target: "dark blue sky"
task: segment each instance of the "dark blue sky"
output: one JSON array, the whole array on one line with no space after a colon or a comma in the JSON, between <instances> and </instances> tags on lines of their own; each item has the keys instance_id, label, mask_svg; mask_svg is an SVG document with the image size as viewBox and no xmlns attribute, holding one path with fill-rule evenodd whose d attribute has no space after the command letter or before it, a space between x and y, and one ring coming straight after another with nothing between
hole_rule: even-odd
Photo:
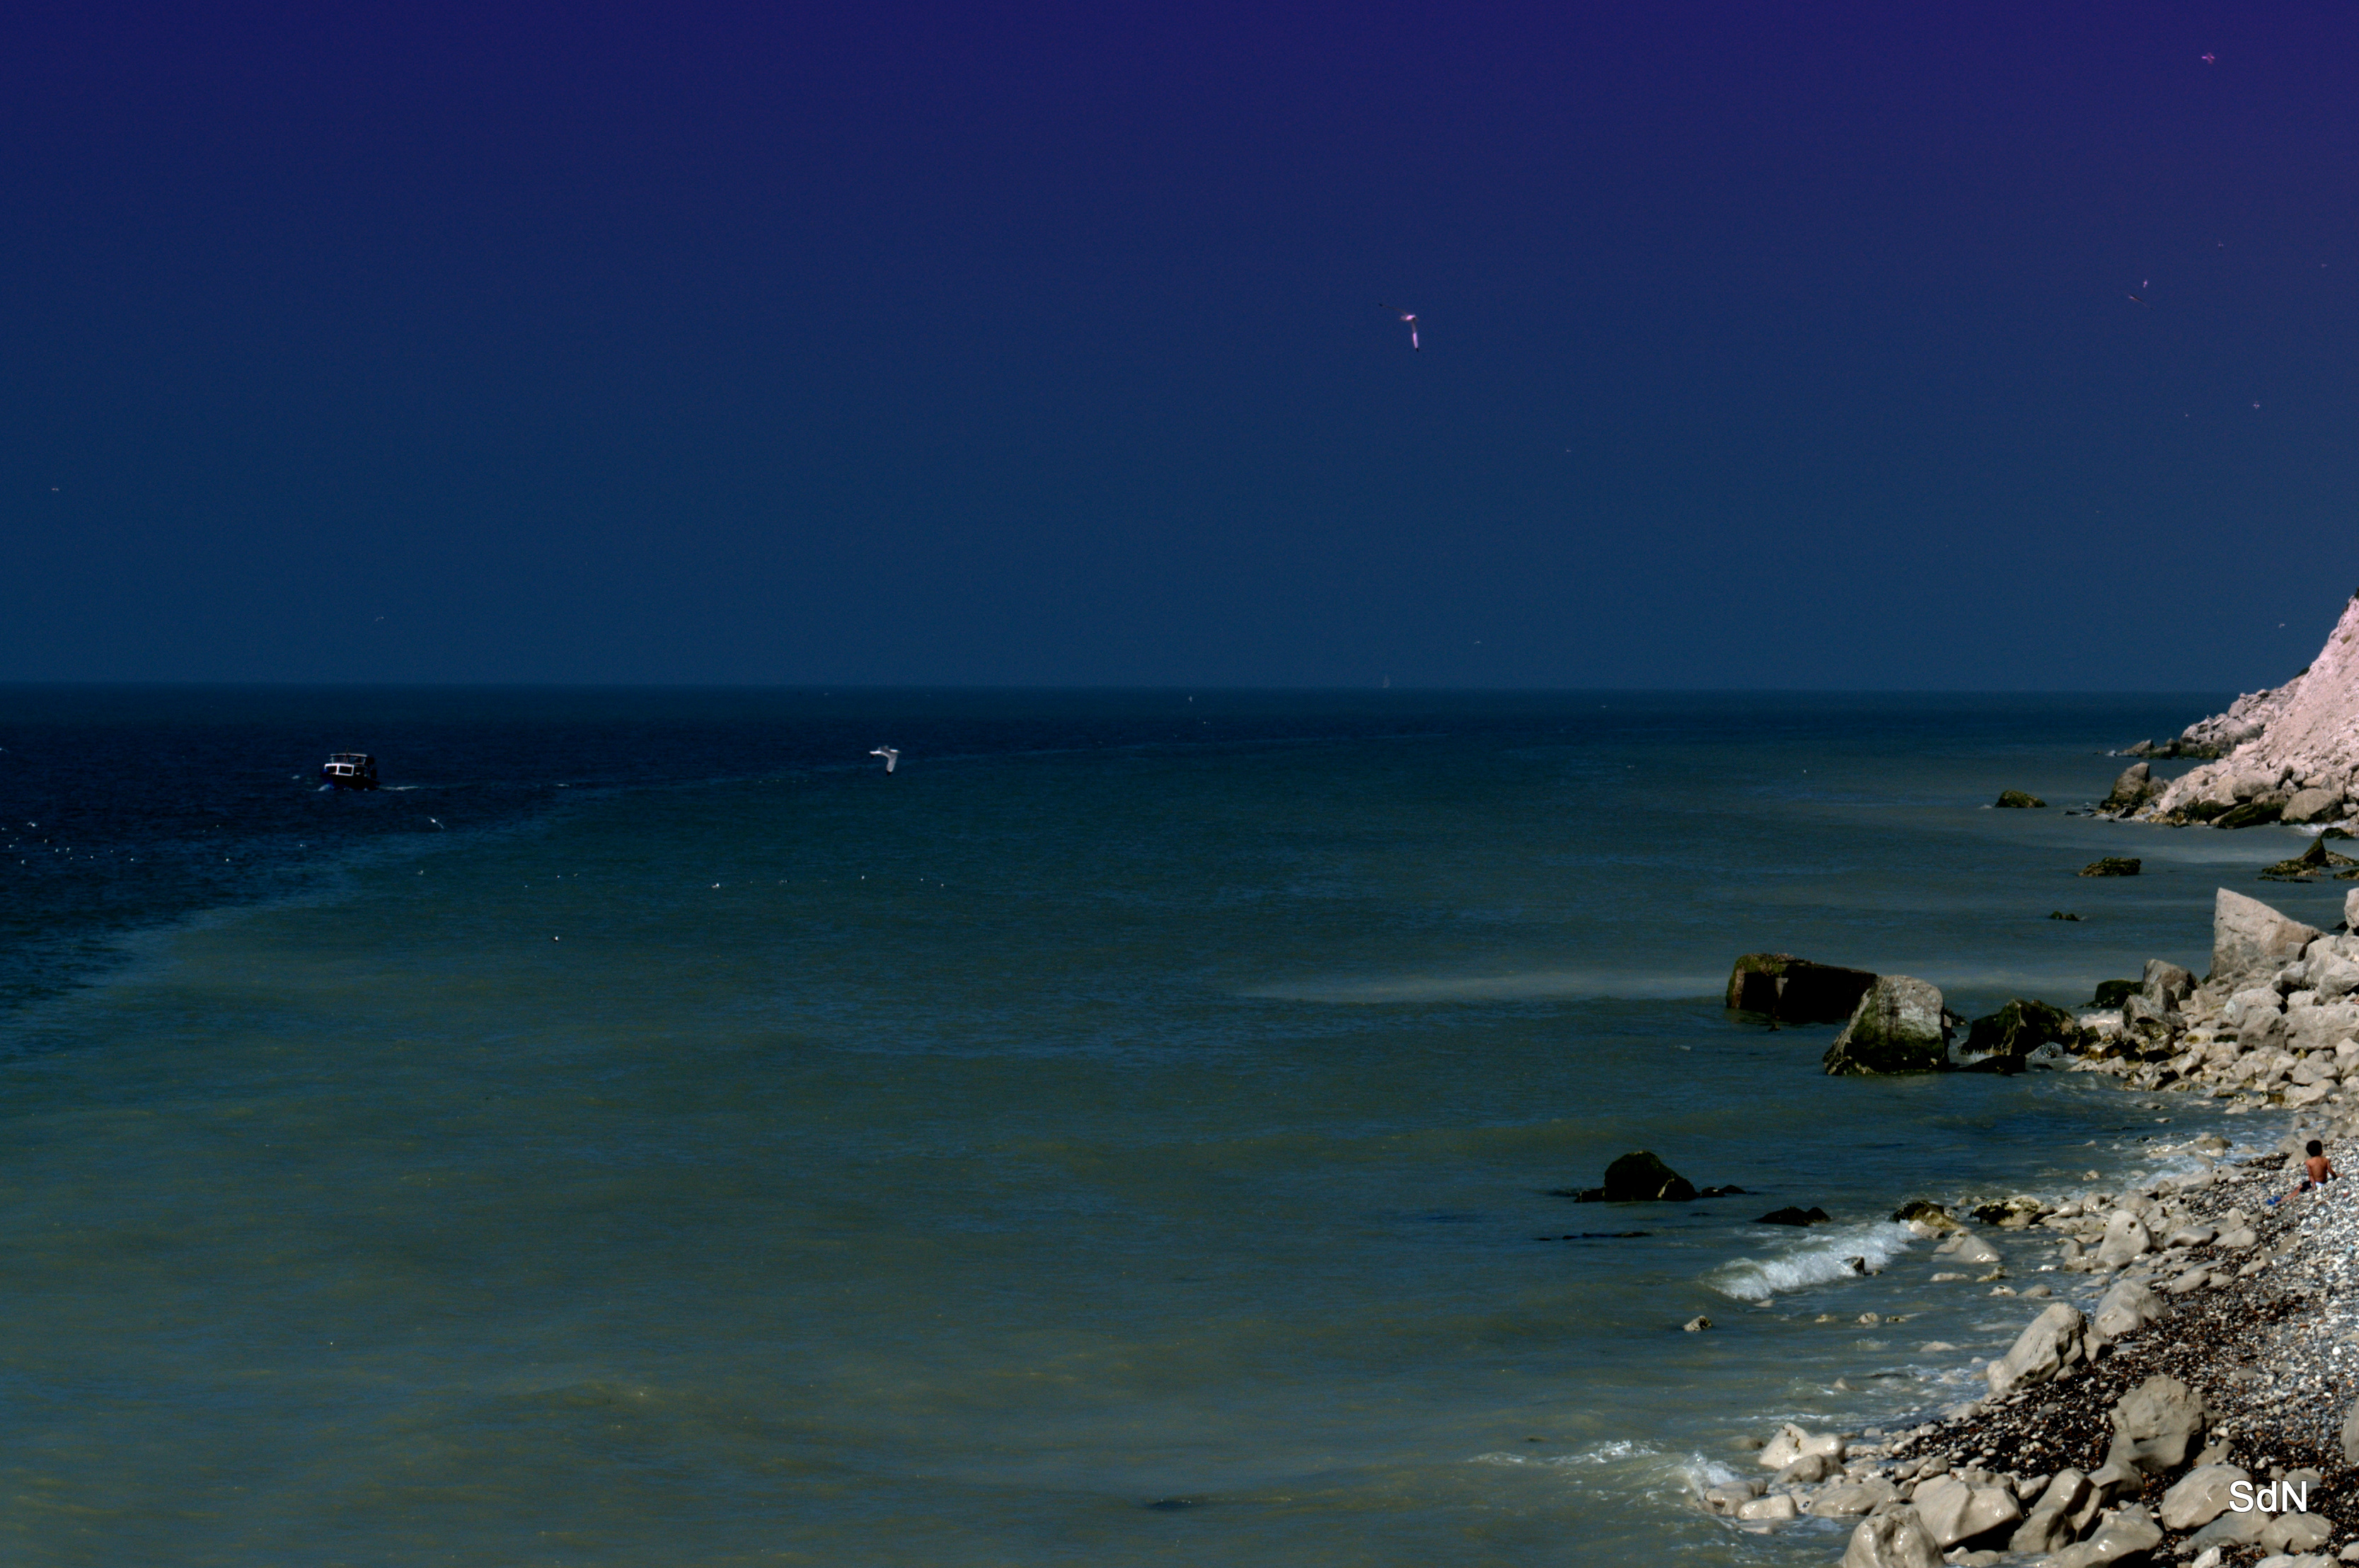
<instances>
[{"instance_id":1,"label":"dark blue sky","mask_svg":"<svg viewBox=\"0 0 2359 1568\"><path fill-rule=\"evenodd\" d=\"M2359 14L2347 6L1441 5L131 5L20 1L5 13L0 539L8 565L0 680L863 682L2223 689L2277 682L2310 657L2359 572ZM1422 313L1420 354L1377 300Z\"/></svg>"}]
</instances>

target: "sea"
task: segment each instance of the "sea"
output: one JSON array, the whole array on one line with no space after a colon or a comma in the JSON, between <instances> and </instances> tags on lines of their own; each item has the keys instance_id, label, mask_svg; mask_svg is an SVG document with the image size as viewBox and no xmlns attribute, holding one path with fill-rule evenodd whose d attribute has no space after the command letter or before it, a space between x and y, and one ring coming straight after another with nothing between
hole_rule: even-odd
<instances>
[{"instance_id":1,"label":"sea","mask_svg":"<svg viewBox=\"0 0 2359 1568\"><path fill-rule=\"evenodd\" d=\"M1777 1423L1893 1429L1961 1400L2035 1308L1986 1281L1931 1282L1941 1260L1888 1217L1897 1203L2107 1189L2190 1162L2195 1138L2267 1144L2283 1129L2087 1073L1828 1078L1829 1025L1775 1028L1721 1005L1731 961L1762 949L1930 980L1967 1017L2024 996L2072 1006L2154 956L2204 969L2214 887L2229 884L2332 925L2344 885L2265 887L2256 870L2302 846L2295 829L2172 831L2070 814L2104 796L2130 742L2173 734L2226 697L1577 692L69 688L0 687L0 1555L12 1564L1319 1565L1831 1564L1849 1532L1832 1520L1750 1534L1695 1506ZM1582 1203L1613 1158L1640 1149L1733 1195L1686 1203ZM383 789L321 790L332 750L374 753ZM2009 1288L2083 1284L2006 1236ZM2140 856L2137 877L2076 876L2111 855ZM1788 1204L1831 1215L1808 1229L1757 1223ZM2002 789L2030 789L2047 809L1993 810Z\"/></svg>"}]
</instances>

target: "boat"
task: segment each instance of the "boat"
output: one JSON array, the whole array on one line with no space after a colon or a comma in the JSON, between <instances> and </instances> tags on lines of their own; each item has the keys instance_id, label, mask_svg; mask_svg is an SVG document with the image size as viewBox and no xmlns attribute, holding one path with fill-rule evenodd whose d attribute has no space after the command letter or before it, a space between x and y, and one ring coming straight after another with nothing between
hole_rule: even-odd
<instances>
[{"instance_id":1,"label":"boat","mask_svg":"<svg viewBox=\"0 0 2359 1568\"><path fill-rule=\"evenodd\" d=\"M344 789L373 789L378 787L377 765L374 757L366 754L338 753L332 755L320 770L324 787Z\"/></svg>"}]
</instances>

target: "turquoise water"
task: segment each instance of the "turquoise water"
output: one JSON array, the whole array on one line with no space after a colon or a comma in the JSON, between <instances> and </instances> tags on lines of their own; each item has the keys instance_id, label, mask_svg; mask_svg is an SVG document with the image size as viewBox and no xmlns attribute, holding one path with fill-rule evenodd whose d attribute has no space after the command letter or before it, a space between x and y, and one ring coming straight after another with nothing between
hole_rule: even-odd
<instances>
[{"instance_id":1,"label":"turquoise water","mask_svg":"<svg viewBox=\"0 0 2359 1568\"><path fill-rule=\"evenodd\" d=\"M571 699L560 768L495 771L540 696L451 715L414 693L381 726L443 723L445 773L404 772L431 805L311 796L290 768L253 766L255 892L118 886L107 962L83 957L9 1016L0 1192L10 1222L0 1315L1 1540L21 1563L1827 1563L1841 1548L1832 1527L1745 1536L1686 1506L1690 1482L1773 1418L1875 1422L1954 1399L1966 1357L2013 1334L2028 1308L1924 1282L1933 1262L1878 1221L1897 1201L2117 1181L2210 1121L2077 1074L1837 1082L1815 1070L1832 1029L1763 1029L1716 1004L1731 956L1766 947L1933 979L1968 1013L2021 993L2071 1004L2152 955L2202 966L2212 887L2225 880L2330 923L2342 889L2256 886L2291 833L2174 833L1985 807L2006 786L2071 805L2103 794L2115 746L2196 717L2201 699L1469 698L872 696L712 699L692 768L649 762L662 695ZM1683 1205L1579 1206L1558 1195L1632 1147L1755 1195ZM1789 1202L1833 1212L1832 1236L1751 1224ZM2082 881L2072 870L2113 852L2145 855L2144 877ZM111 818L91 856L124 862L142 830ZM19 693L13 733L69 733ZM888 778L852 741L904 746ZM246 732L293 733L258 695Z\"/></svg>"}]
</instances>

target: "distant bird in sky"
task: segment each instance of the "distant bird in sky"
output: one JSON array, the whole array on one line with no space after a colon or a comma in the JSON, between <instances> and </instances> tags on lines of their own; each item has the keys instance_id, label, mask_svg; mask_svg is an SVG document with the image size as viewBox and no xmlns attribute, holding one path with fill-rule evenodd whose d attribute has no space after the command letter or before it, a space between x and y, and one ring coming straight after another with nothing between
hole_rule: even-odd
<instances>
[{"instance_id":1,"label":"distant bird in sky","mask_svg":"<svg viewBox=\"0 0 2359 1568\"><path fill-rule=\"evenodd\" d=\"M2208 64L2215 62L2216 56L2209 51L2201 56L2201 61Z\"/></svg>"},{"instance_id":2,"label":"distant bird in sky","mask_svg":"<svg viewBox=\"0 0 2359 1568\"><path fill-rule=\"evenodd\" d=\"M889 774L893 772L897 765L898 752L897 748L884 747L873 748L869 755L885 757L886 761L886 771Z\"/></svg>"},{"instance_id":3,"label":"distant bird in sky","mask_svg":"<svg viewBox=\"0 0 2359 1568\"><path fill-rule=\"evenodd\" d=\"M2151 305L2137 294L2134 292L2129 292L2125 295L2130 301L2139 304L2142 308L2152 309Z\"/></svg>"},{"instance_id":4,"label":"distant bird in sky","mask_svg":"<svg viewBox=\"0 0 2359 1568\"><path fill-rule=\"evenodd\" d=\"M1409 329L1413 352L1420 350L1420 346L1417 315L1412 312L1400 311L1396 308L1380 302L1380 308L1394 311Z\"/></svg>"}]
</instances>

